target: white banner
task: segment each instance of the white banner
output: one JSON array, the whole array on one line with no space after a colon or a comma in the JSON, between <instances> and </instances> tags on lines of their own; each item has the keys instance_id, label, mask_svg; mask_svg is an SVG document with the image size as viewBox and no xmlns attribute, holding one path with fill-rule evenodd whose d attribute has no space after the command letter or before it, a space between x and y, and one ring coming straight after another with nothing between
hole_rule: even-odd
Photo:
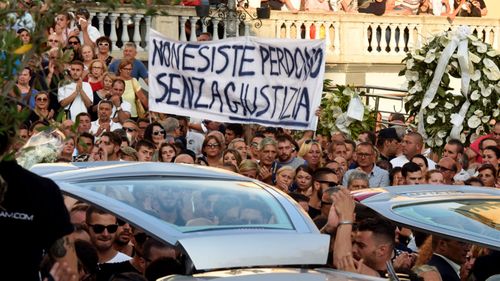
<instances>
[{"instance_id":1,"label":"white banner","mask_svg":"<svg viewBox=\"0 0 500 281\"><path fill-rule=\"evenodd\" d=\"M315 112L319 107L321 99L325 65L325 42L321 40L298 40L268 39L252 37L236 37L223 40L199 42L181 42L168 39L151 29L149 43L149 107L151 111L180 115L231 123L256 123L267 126L276 126L304 130L315 130L317 123Z\"/></svg>"}]
</instances>

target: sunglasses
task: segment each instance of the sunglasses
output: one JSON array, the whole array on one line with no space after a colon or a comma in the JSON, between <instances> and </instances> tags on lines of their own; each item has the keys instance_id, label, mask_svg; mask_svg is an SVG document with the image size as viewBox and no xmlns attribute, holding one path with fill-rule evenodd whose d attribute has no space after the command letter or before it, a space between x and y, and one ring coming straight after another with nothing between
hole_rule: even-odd
<instances>
[{"instance_id":1,"label":"sunglasses","mask_svg":"<svg viewBox=\"0 0 500 281\"><path fill-rule=\"evenodd\" d=\"M76 45L81 44L77 41L68 41L68 44L71 45Z\"/></svg>"},{"instance_id":2,"label":"sunglasses","mask_svg":"<svg viewBox=\"0 0 500 281\"><path fill-rule=\"evenodd\" d=\"M109 44L107 43L100 43L97 45L102 46L109 46Z\"/></svg>"},{"instance_id":3,"label":"sunglasses","mask_svg":"<svg viewBox=\"0 0 500 281\"><path fill-rule=\"evenodd\" d=\"M155 131L152 133L154 136L163 135L165 134L165 130L158 130L160 131Z\"/></svg>"},{"instance_id":4,"label":"sunglasses","mask_svg":"<svg viewBox=\"0 0 500 281\"><path fill-rule=\"evenodd\" d=\"M134 238L138 244L143 244L149 237L150 239L150 236L143 232L139 233L138 233L134 235Z\"/></svg>"},{"instance_id":5,"label":"sunglasses","mask_svg":"<svg viewBox=\"0 0 500 281\"><path fill-rule=\"evenodd\" d=\"M117 222L118 226L122 226L126 224L127 222L121 219L117 219Z\"/></svg>"},{"instance_id":6,"label":"sunglasses","mask_svg":"<svg viewBox=\"0 0 500 281\"><path fill-rule=\"evenodd\" d=\"M105 228L108 232L108 233L112 234L116 232L118 228L118 224L105 225L99 224L92 224L94 225L89 225L96 234L100 234L100 233L104 232Z\"/></svg>"},{"instance_id":7,"label":"sunglasses","mask_svg":"<svg viewBox=\"0 0 500 281\"><path fill-rule=\"evenodd\" d=\"M306 144L314 143L318 143L318 141L313 139L308 139L310 140L306 140L305 143Z\"/></svg>"},{"instance_id":8,"label":"sunglasses","mask_svg":"<svg viewBox=\"0 0 500 281\"><path fill-rule=\"evenodd\" d=\"M452 169L438 165L435 165L435 169L439 170L440 171L454 171L454 169Z\"/></svg>"},{"instance_id":9,"label":"sunglasses","mask_svg":"<svg viewBox=\"0 0 500 281\"><path fill-rule=\"evenodd\" d=\"M213 148L219 147L221 145L217 143L213 144L207 144L206 147Z\"/></svg>"},{"instance_id":10,"label":"sunglasses","mask_svg":"<svg viewBox=\"0 0 500 281\"><path fill-rule=\"evenodd\" d=\"M123 127L123 129L127 132L135 132L136 130L136 129L128 127Z\"/></svg>"},{"instance_id":11,"label":"sunglasses","mask_svg":"<svg viewBox=\"0 0 500 281\"><path fill-rule=\"evenodd\" d=\"M59 40L53 39L49 39L48 42L59 42Z\"/></svg>"},{"instance_id":12,"label":"sunglasses","mask_svg":"<svg viewBox=\"0 0 500 281\"><path fill-rule=\"evenodd\" d=\"M336 182L325 181L321 180L317 180L317 182L322 183L328 184L329 187L334 187L338 186L338 183Z\"/></svg>"},{"instance_id":13,"label":"sunglasses","mask_svg":"<svg viewBox=\"0 0 500 281\"><path fill-rule=\"evenodd\" d=\"M322 206L331 205L334 203L332 202L321 201L321 204Z\"/></svg>"},{"instance_id":14,"label":"sunglasses","mask_svg":"<svg viewBox=\"0 0 500 281\"><path fill-rule=\"evenodd\" d=\"M36 98L36 101L48 101L48 98Z\"/></svg>"}]
</instances>

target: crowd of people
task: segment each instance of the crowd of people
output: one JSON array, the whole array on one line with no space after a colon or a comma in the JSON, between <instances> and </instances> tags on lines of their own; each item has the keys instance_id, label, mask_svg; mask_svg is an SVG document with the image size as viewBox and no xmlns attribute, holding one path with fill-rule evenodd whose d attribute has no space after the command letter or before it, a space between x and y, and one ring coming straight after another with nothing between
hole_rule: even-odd
<instances>
[{"instance_id":1,"label":"crowd of people","mask_svg":"<svg viewBox=\"0 0 500 281\"><path fill-rule=\"evenodd\" d=\"M29 118L20 128L13 149L19 151L28 139L55 122L58 112L65 112L61 127L66 137L58 156L57 162L88 161L150 161L195 164L226 169L269 184L288 194L302 206L321 231L332 236L331 265L337 268L377 276L386 276L388 261L392 261L395 268L428 280L438 277L444 280L485 280L489 271L480 267L498 256L498 252L435 236L430 236L395 226L356 204L348 192L364 188L411 184L458 184L499 187L500 141L500 121L493 125L490 135L480 136L467 148L460 140L449 139L440 156L425 148L425 140L418 132L411 130L404 115L395 113L389 117L388 126L379 130L362 132L356 139L339 132L326 136L316 135L313 131L295 132L280 128L192 119L188 117L148 112L148 99L138 80L148 83L146 66L136 56L136 45L130 41L123 44L123 57L113 58L110 54L112 41L89 24L90 14L86 9L78 9L73 16L69 12L58 15L47 36L48 51L40 55L18 75L17 86L22 98L19 108L30 108ZM173 273L182 273L182 266L175 263L179 251L146 236L144 231L136 228L110 214L75 200L67 200L66 204L75 230L72 235L76 238L75 247L79 262L79 280L122 280L129 275L142 275L151 280L166 263ZM33 24L27 20L15 27L22 42L29 43ZM429 1L401 1L392 11L413 11ZM44 260L45 271L54 270L53 260ZM352 1L339 1L342 10L352 6ZM485 8L483 1L471 1L472 6ZM67 234L67 225L62 225L58 235ZM369 1L369 6L390 1L376 1Z\"/></svg>"},{"instance_id":2,"label":"crowd of people","mask_svg":"<svg viewBox=\"0 0 500 281\"><path fill-rule=\"evenodd\" d=\"M260 5L269 7L273 10L287 10L296 13L300 11L317 12L334 12L357 13L365 13L379 15L424 15L447 16L453 18L457 16L478 17L484 16L488 13L484 0L329 0L305 0L299 1L300 6L296 7L291 0L262 0ZM201 1L186 0L181 2L185 5L195 5Z\"/></svg>"}]
</instances>

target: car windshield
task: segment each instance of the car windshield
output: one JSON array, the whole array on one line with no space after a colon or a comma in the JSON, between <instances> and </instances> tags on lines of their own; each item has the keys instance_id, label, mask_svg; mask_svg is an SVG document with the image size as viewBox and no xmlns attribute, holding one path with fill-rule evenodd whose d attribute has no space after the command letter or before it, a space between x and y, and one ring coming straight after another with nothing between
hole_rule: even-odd
<instances>
[{"instance_id":1,"label":"car windshield","mask_svg":"<svg viewBox=\"0 0 500 281\"><path fill-rule=\"evenodd\" d=\"M464 233L473 236L482 236L489 239L500 240L500 204L500 200L460 200L451 202L438 202L417 204L395 207L394 210L397 214L407 218L449 230L455 233Z\"/></svg>"},{"instance_id":2,"label":"car windshield","mask_svg":"<svg viewBox=\"0 0 500 281\"><path fill-rule=\"evenodd\" d=\"M165 178L132 178L134 179L107 180L76 183L80 187L97 192L120 201L171 224L180 232L190 232L200 230L236 227L253 227L266 228L295 229L285 211L275 197L255 183L242 181L209 180Z\"/></svg>"}]
</instances>

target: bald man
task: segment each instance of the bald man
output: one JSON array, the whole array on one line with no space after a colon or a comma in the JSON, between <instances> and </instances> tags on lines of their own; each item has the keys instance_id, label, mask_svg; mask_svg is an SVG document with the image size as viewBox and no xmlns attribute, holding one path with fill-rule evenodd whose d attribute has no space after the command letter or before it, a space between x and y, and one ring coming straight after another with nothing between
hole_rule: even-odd
<instances>
[{"instance_id":1,"label":"bald man","mask_svg":"<svg viewBox=\"0 0 500 281\"><path fill-rule=\"evenodd\" d=\"M436 166L436 169L440 171L443 175L444 180L445 184L453 184L453 178L457 172L458 170L458 166L456 161L449 157L442 157Z\"/></svg>"},{"instance_id":2,"label":"bald man","mask_svg":"<svg viewBox=\"0 0 500 281\"><path fill-rule=\"evenodd\" d=\"M194 163L194 159L188 154L180 154L175 158L174 163L195 164Z\"/></svg>"}]
</instances>

